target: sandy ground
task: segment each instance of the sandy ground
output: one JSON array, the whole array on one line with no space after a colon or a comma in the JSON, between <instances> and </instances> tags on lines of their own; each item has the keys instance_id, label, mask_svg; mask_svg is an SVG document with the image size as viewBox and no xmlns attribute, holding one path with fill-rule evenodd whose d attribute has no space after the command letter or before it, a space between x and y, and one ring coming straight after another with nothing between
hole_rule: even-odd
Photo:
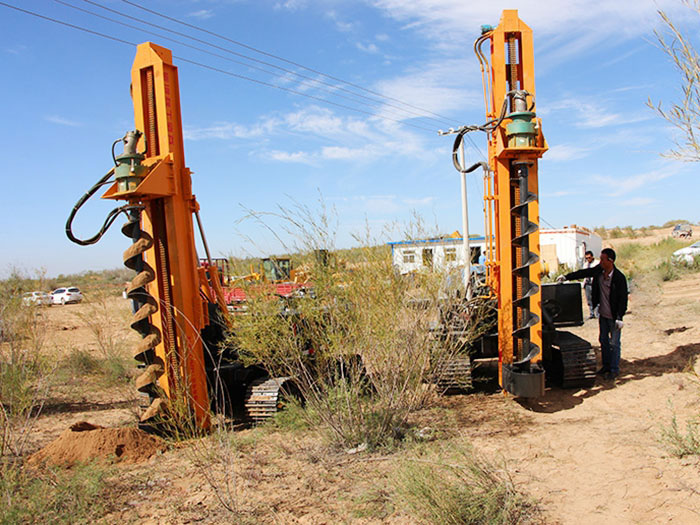
<instances>
[{"instance_id":1,"label":"sandy ground","mask_svg":"<svg viewBox=\"0 0 700 525\"><path fill-rule=\"evenodd\" d=\"M698 415L699 385L691 373L700 350L700 274L659 285L637 285L632 293L622 338L621 377L614 383L598 379L593 388L581 390L548 390L544 398L523 404L497 393L450 397L440 401L441 409L449 409L447 420L434 411L417 415L418 423L440 429L446 439L466 439L489 458L505 461L518 487L539 501L545 523L564 524L700 523L700 461L696 457L677 459L660 443L659 434L675 414L681 426ZM329 452L313 433L284 433L247 428L235 433L236 450L230 464L235 474L236 505L250 523L312 524L359 523L416 523L415 519L392 506L392 475L403 451L389 456ZM112 490L113 510L104 520L109 523L218 523L231 520L209 484L191 462L197 458L198 446L179 446L140 465L123 466ZM105 390L78 379L48 404L31 436L34 451L54 439L71 424L85 420L104 426L121 426L134 421L134 396L117 390ZM99 353L92 331L86 327L85 315L96 316L95 305L86 304L47 308L46 314L55 352L64 353L77 345ZM128 331L128 305L122 299L110 298L106 309L115 312L113 330L128 340L134 336ZM573 331L597 345L597 321L591 320Z\"/></svg>"}]
</instances>

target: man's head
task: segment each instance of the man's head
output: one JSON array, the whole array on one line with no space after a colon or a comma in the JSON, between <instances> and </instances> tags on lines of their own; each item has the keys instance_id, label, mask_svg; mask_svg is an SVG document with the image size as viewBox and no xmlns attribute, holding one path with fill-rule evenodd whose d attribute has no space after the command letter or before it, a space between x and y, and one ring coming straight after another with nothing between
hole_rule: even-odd
<instances>
[{"instance_id":1,"label":"man's head","mask_svg":"<svg viewBox=\"0 0 700 525\"><path fill-rule=\"evenodd\" d=\"M594 261L594 257L593 252L589 250L590 251L586 251L584 255L585 260L590 263Z\"/></svg>"},{"instance_id":2,"label":"man's head","mask_svg":"<svg viewBox=\"0 0 700 525\"><path fill-rule=\"evenodd\" d=\"M615 251L610 248L606 248L601 251L600 259L600 263L607 274L614 268L614 264L616 257Z\"/></svg>"}]
</instances>

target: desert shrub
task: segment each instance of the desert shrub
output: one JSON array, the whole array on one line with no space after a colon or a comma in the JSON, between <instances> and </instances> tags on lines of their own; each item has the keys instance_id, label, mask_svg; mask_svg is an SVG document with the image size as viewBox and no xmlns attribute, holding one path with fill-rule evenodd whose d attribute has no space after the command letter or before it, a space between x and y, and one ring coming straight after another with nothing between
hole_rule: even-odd
<instances>
[{"instance_id":1,"label":"desert shrub","mask_svg":"<svg viewBox=\"0 0 700 525\"><path fill-rule=\"evenodd\" d=\"M662 428L660 438L662 442L670 453L677 457L682 457L692 455L700 455L700 424L696 421L690 421L686 423L685 431L679 429L677 420L675 415L674 415L669 426Z\"/></svg>"},{"instance_id":2,"label":"desert shrub","mask_svg":"<svg viewBox=\"0 0 700 525\"><path fill-rule=\"evenodd\" d=\"M603 226L597 226L599 227L595 227L593 231L597 234L603 239L607 239L608 237L608 229Z\"/></svg>"},{"instance_id":3,"label":"desert shrub","mask_svg":"<svg viewBox=\"0 0 700 525\"><path fill-rule=\"evenodd\" d=\"M683 219L673 219L675 220L670 220L665 222L662 226L662 228L670 228L680 224L687 224L691 223L687 220Z\"/></svg>"},{"instance_id":4,"label":"desert shrub","mask_svg":"<svg viewBox=\"0 0 700 525\"><path fill-rule=\"evenodd\" d=\"M70 352L64 359L60 366L61 369L72 375L79 376L98 373L100 369L99 359L90 352L81 348L73 348Z\"/></svg>"},{"instance_id":5,"label":"desert shrub","mask_svg":"<svg viewBox=\"0 0 700 525\"><path fill-rule=\"evenodd\" d=\"M680 272L678 266L673 264L669 261L662 261L656 269L660 279L665 282L670 281L677 280L680 276Z\"/></svg>"},{"instance_id":6,"label":"desert shrub","mask_svg":"<svg viewBox=\"0 0 700 525\"><path fill-rule=\"evenodd\" d=\"M530 522L537 510L533 502L518 491L504 466L497 466L479 455L468 446L451 444L450 448L443 446L439 453L407 460L397 474L396 487L401 505L426 523L441 525L483 524L487 523L512 524Z\"/></svg>"},{"instance_id":7,"label":"desert shrub","mask_svg":"<svg viewBox=\"0 0 700 525\"><path fill-rule=\"evenodd\" d=\"M615 227L607 231L608 236L606 237L608 238L612 238L612 239L624 237L626 236L625 232L619 227Z\"/></svg>"},{"instance_id":8,"label":"desert shrub","mask_svg":"<svg viewBox=\"0 0 700 525\"><path fill-rule=\"evenodd\" d=\"M69 524L86 522L91 519L100 519L106 506L105 489L105 479L111 472L109 468L95 463L77 465L68 470L54 468L38 470L30 470L17 464L5 463L0 465L0 524L35 523L58 523Z\"/></svg>"},{"instance_id":9,"label":"desert shrub","mask_svg":"<svg viewBox=\"0 0 700 525\"><path fill-rule=\"evenodd\" d=\"M631 238L635 238L639 236L638 232L630 225L627 226L622 229L624 230L622 230L625 236Z\"/></svg>"},{"instance_id":10,"label":"desert shrub","mask_svg":"<svg viewBox=\"0 0 700 525\"><path fill-rule=\"evenodd\" d=\"M303 413L310 423L324 431L332 444L342 447L353 447L362 444L372 447L391 446L402 438L408 414L425 403L431 393L425 384L437 376L445 363L465 342L436 340L430 328L439 320L440 308L450 310L449 303L465 303L454 291L458 286L444 275L434 272L422 272L407 280L393 270L389 247L367 235L355 237L360 246L344 254L347 259L332 251L328 259L313 256L315 248L332 248L333 233L328 231L329 220L322 213L317 217L304 208L300 213L283 210L293 235L301 245L300 253L312 278L313 288L281 301L273 288L252 284L247 287L247 312L236 320L233 341L245 363L262 365L274 376L288 376L294 379L307 404ZM473 317L472 326L478 325Z\"/></svg>"},{"instance_id":11,"label":"desert shrub","mask_svg":"<svg viewBox=\"0 0 700 525\"><path fill-rule=\"evenodd\" d=\"M46 334L45 321L40 308L22 304L20 297L3 298L0 304L0 312L2 323L3 341L0 341L0 432L0 457L6 454L21 455L29 433L44 403L53 367L43 354Z\"/></svg>"},{"instance_id":12,"label":"desert shrub","mask_svg":"<svg viewBox=\"0 0 700 525\"><path fill-rule=\"evenodd\" d=\"M108 386L120 386L129 384L136 370L135 363L130 353L124 327L128 326L128 312L126 308L115 318L115 310L109 302L110 292L96 290L89 298L87 312L78 315L82 322L89 330L92 336L93 342L97 349L97 356L93 356L81 350L75 351L70 356L78 368L82 365L86 366L85 373L99 373L105 380Z\"/></svg>"}]
</instances>

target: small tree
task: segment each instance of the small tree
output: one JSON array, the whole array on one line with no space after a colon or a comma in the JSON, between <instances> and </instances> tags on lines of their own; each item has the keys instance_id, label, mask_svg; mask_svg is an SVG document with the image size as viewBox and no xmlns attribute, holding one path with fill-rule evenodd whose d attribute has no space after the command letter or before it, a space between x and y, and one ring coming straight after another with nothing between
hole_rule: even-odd
<instances>
[{"instance_id":1,"label":"small tree","mask_svg":"<svg viewBox=\"0 0 700 525\"><path fill-rule=\"evenodd\" d=\"M664 11L658 11L667 31L663 32L659 31L654 32L663 50L670 58L681 76L683 96L682 100L664 108L660 102L655 105L650 98L647 105L655 110L658 114L682 132L681 138L676 141L676 147L665 154L669 157L688 162L695 162L700 161L700 144L698 140L700 133L700 56L690 38L682 32ZM700 0L682 0L689 10L700 16Z\"/></svg>"}]
</instances>

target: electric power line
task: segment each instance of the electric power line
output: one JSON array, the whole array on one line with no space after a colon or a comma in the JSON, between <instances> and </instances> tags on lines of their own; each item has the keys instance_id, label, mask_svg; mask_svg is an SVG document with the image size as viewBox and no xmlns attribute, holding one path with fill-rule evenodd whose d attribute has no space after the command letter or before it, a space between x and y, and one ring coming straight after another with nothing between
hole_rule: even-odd
<instances>
[{"instance_id":1,"label":"electric power line","mask_svg":"<svg viewBox=\"0 0 700 525\"><path fill-rule=\"evenodd\" d=\"M114 19L71 4L62 0L54 0L55 2L65 6L101 19L151 35L201 52L218 58L269 74L275 75L275 73L264 68L260 67L227 57L173 38L123 22ZM246 56L189 36L182 33L170 30L162 26L145 22L138 20L114 10L100 5L90 0L82 0L85 2L115 13L130 20L134 20L145 25L150 25L185 37L225 51L233 54L247 58ZM385 103L340 87L340 90L370 101L375 105L388 105ZM355 103L362 103L362 101L325 89L334 96L348 100ZM292 74L297 74L291 71L263 61L252 59L256 62L265 64ZM404 109L394 105L388 104L404 112L408 112L418 116L422 115ZM315 83L316 80L303 75L298 75ZM390 111L388 112L400 117L405 117L405 115L398 115L394 112ZM301 83L307 85L312 83L303 81ZM433 120L431 117L423 117ZM326 83L321 82L322 84L331 85Z\"/></svg>"},{"instance_id":2,"label":"electric power line","mask_svg":"<svg viewBox=\"0 0 700 525\"><path fill-rule=\"evenodd\" d=\"M433 132L434 130L426 127L359 109L295 90L229 71L228 71L180 56L173 55L174 58L206 69L251 82L315 100L351 111L377 118L398 123L402 125L411 127L425 131ZM50 17L31 11L0 1L0 5L39 18L110 40L130 45L136 47L136 43L83 27Z\"/></svg>"},{"instance_id":3,"label":"electric power line","mask_svg":"<svg viewBox=\"0 0 700 525\"><path fill-rule=\"evenodd\" d=\"M389 99L402 104L451 122L455 120L450 118L420 107L407 103L395 98L377 92L334 76L330 75L296 62L289 60L277 55L267 52L203 28L177 19L137 4L129 0L122 0L122 2L157 16L185 26L211 35L236 45L303 69L342 83L383 98Z\"/></svg>"}]
</instances>

